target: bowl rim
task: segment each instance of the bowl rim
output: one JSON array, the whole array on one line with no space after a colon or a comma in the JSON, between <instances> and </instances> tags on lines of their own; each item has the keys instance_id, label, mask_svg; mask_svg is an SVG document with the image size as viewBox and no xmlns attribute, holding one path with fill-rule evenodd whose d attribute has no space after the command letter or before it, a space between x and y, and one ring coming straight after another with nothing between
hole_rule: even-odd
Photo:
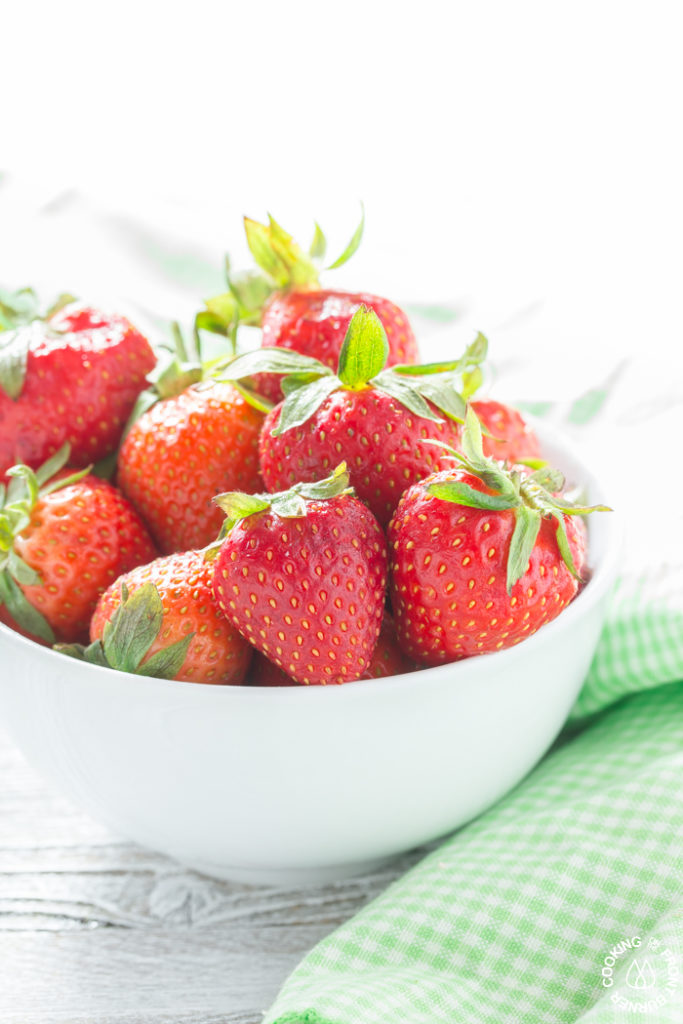
<instances>
[{"instance_id":1,"label":"bowl rim","mask_svg":"<svg viewBox=\"0 0 683 1024\"><path fill-rule=\"evenodd\" d=\"M102 680L130 682L133 677L137 689L159 689L169 695L197 693L196 700L204 700L208 690L220 700L266 700L284 702L316 699L331 700L357 699L354 694L385 693L389 695L413 686L424 686L427 676L434 685L448 677L450 685L454 686L489 672L499 672L502 666L513 663L528 652L552 641L559 631L569 629L577 619L586 616L611 587L616 577L622 543L623 527L621 515L611 510L605 528L604 549L592 570L590 578L583 589L562 613L522 643L499 651L490 652L437 666L429 666L398 675L351 681L345 684L269 687L254 685L221 685L132 675L122 671L69 659L74 674L96 672ZM564 455L581 467L581 483L589 489L591 501L600 502L605 500L599 479L576 449L575 444L553 425L528 416L540 435L542 444L546 441L560 449ZM0 640L36 656L55 660L64 668L65 655L37 644L0 622Z\"/></svg>"}]
</instances>

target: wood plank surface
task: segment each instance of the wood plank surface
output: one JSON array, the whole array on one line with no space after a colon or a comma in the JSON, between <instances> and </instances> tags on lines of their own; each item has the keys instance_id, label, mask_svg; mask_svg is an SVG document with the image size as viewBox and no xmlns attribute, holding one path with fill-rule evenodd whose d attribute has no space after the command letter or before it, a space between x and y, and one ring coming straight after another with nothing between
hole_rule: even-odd
<instances>
[{"instance_id":1,"label":"wood plank surface","mask_svg":"<svg viewBox=\"0 0 683 1024\"><path fill-rule=\"evenodd\" d=\"M117 838L52 791L49 785L32 770L6 734L0 730L0 1023L14 1024L256 1024L286 977L308 951L419 858L412 854L373 875L332 885L296 889L258 888L217 881L198 875L163 857Z\"/></svg>"}]
</instances>

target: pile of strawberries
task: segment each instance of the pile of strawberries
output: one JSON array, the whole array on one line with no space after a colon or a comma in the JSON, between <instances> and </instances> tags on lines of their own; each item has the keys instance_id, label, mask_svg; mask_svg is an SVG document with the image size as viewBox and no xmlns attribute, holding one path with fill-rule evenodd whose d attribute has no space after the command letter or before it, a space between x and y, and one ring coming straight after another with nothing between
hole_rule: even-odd
<instances>
[{"instance_id":1,"label":"pile of strawberries","mask_svg":"<svg viewBox=\"0 0 683 1024\"><path fill-rule=\"evenodd\" d=\"M406 672L516 645L557 616L576 595L588 568L582 517L593 509L569 500L562 475L543 462L535 434L518 412L497 402L475 399L488 344L481 334L453 361L421 365L408 317L393 303L373 295L321 289L318 276L326 245L319 227L307 253L272 218L268 224L244 221L257 268L228 276L229 291L205 303L188 342L176 328L176 350L156 352L124 317L105 314L65 296L44 312L30 290L0 294L0 621L61 653L124 671L203 683L277 685L337 683ZM237 355L234 343L240 326L261 328L261 348ZM200 350L207 330L222 338L222 354L206 363ZM345 251L331 266L346 262L360 243L362 222Z\"/></svg>"}]
</instances>

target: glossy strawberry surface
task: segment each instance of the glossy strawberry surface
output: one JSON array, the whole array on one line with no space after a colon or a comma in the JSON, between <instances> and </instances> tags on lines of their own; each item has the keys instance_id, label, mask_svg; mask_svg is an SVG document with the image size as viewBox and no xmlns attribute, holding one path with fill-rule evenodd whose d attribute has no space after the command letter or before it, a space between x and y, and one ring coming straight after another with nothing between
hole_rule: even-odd
<instances>
[{"instance_id":1,"label":"glossy strawberry surface","mask_svg":"<svg viewBox=\"0 0 683 1024\"><path fill-rule=\"evenodd\" d=\"M472 508L437 498L426 490L431 483L458 480L481 492L491 493L481 480L459 467L429 477L409 490L399 504L388 533L391 555L391 600L400 644L407 655L426 665L436 665L466 657L499 650L516 645L556 617L574 598L580 586L563 561L558 548L555 519L544 518L525 573L507 593L506 583L507 562L515 520L513 510L494 511ZM570 547L577 567L585 564L584 533L571 516L563 516Z\"/></svg>"},{"instance_id":2,"label":"glossy strawberry surface","mask_svg":"<svg viewBox=\"0 0 683 1024\"><path fill-rule=\"evenodd\" d=\"M483 450L487 456L513 463L522 459L535 459L540 457L540 446L535 433L519 411L505 404L492 400L474 400L472 406L481 423L489 432L489 436L483 435Z\"/></svg>"},{"instance_id":3,"label":"glossy strawberry surface","mask_svg":"<svg viewBox=\"0 0 683 1024\"><path fill-rule=\"evenodd\" d=\"M0 477L16 462L36 468L68 441L71 446L70 462L74 466L84 466L105 456L116 448L124 425L140 392L146 385L145 377L155 366L155 357L147 340L122 316L106 314L87 306L76 304L64 308L48 321L37 321L18 329L29 345L25 376L20 394L13 400L0 386Z\"/></svg>"},{"instance_id":4,"label":"glossy strawberry surface","mask_svg":"<svg viewBox=\"0 0 683 1024\"><path fill-rule=\"evenodd\" d=\"M91 616L100 595L119 575L156 557L157 552L147 531L136 512L122 494L107 481L88 475L79 481L41 498L33 509L29 525L14 541L14 551L42 577L42 584L20 585L25 597L47 620L57 639L69 642L86 640Z\"/></svg>"},{"instance_id":5,"label":"glossy strawberry surface","mask_svg":"<svg viewBox=\"0 0 683 1024\"><path fill-rule=\"evenodd\" d=\"M452 463L452 459L434 445L422 443L429 437L457 447L459 436L459 424L440 414L437 422L416 415L395 399L376 389L350 390L340 388L330 396L304 424L273 437L271 431L279 423L280 407L273 409L266 418L260 438L260 462L263 479L269 491L282 490L295 482L323 479L342 458L347 464L351 481L359 497L364 500L382 525L387 524L404 490L430 473Z\"/></svg>"},{"instance_id":6,"label":"glossy strawberry surface","mask_svg":"<svg viewBox=\"0 0 683 1024\"><path fill-rule=\"evenodd\" d=\"M258 439L264 416L247 403L231 384L216 384L207 388L189 388L178 395L156 403L131 428L119 452L117 483L142 515L161 551L167 553L203 547L216 538L224 517L211 501L221 491L236 489L251 492L263 489L258 464Z\"/></svg>"},{"instance_id":7,"label":"glossy strawberry surface","mask_svg":"<svg viewBox=\"0 0 683 1024\"><path fill-rule=\"evenodd\" d=\"M121 603L121 586L124 582L131 596L143 583L154 583L163 603L163 619L159 633L144 659L194 633L183 664L174 678L189 682L229 685L242 684L251 658L252 650L220 612L214 600L211 585L213 566L205 560L202 551L188 551L160 558L136 569L117 580L100 599L91 623L90 636L92 641L102 637L104 626Z\"/></svg>"},{"instance_id":8,"label":"glossy strawberry surface","mask_svg":"<svg viewBox=\"0 0 683 1024\"><path fill-rule=\"evenodd\" d=\"M377 642L368 666L360 677L362 679L372 679L402 674L414 670L414 665L403 653L399 646L392 617L385 613ZM246 682L250 685L269 687L291 686L298 685L293 678L262 654L255 652Z\"/></svg>"},{"instance_id":9,"label":"glossy strawberry surface","mask_svg":"<svg viewBox=\"0 0 683 1024\"><path fill-rule=\"evenodd\" d=\"M249 642L297 681L306 684L342 683L359 678L369 665L378 638L384 606L386 579L386 544L384 535L369 510L355 497L344 495L324 501L310 501L306 515L298 518L283 517L269 509L237 522L225 539L215 563L214 592L221 610Z\"/></svg>"},{"instance_id":10,"label":"glossy strawberry surface","mask_svg":"<svg viewBox=\"0 0 683 1024\"><path fill-rule=\"evenodd\" d=\"M374 310L384 326L389 347L388 365L418 362L418 346L406 314L391 301L369 294L330 290L276 292L265 307L262 322L262 345L287 348L315 358L336 371L342 345L353 314L362 304ZM257 380L257 389L273 401L279 401L282 396L279 377L262 373Z\"/></svg>"}]
</instances>

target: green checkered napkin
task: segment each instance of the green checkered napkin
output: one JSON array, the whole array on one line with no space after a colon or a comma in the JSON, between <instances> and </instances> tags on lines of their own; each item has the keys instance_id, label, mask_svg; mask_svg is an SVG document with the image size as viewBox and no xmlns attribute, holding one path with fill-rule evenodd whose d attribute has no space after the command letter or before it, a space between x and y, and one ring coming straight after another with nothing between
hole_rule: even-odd
<instances>
[{"instance_id":1,"label":"green checkered napkin","mask_svg":"<svg viewBox=\"0 0 683 1024\"><path fill-rule=\"evenodd\" d=\"M454 836L317 947L294 972L265 1019L265 1024L544 1024L627 1022L683 1023L683 681L683 594L683 565L659 564L645 572L628 572L618 584L599 649L562 744L506 799Z\"/></svg>"}]
</instances>

